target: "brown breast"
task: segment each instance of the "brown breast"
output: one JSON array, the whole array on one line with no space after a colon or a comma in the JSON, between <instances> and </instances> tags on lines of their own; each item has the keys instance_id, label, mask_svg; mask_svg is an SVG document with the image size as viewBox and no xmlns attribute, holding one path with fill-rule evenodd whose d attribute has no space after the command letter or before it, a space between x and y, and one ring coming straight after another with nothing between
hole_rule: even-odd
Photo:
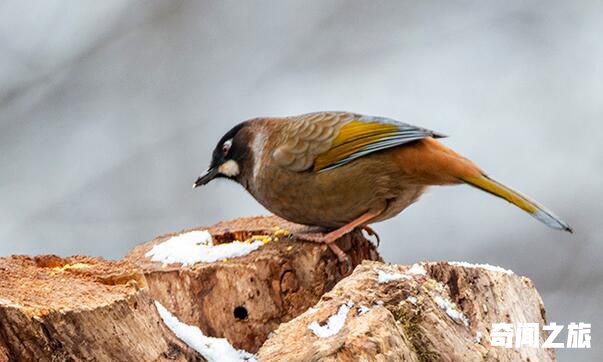
<instances>
[{"instance_id":1,"label":"brown breast","mask_svg":"<svg viewBox=\"0 0 603 362\"><path fill-rule=\"evenodd\" d=\"M281 133L285 123L281 121L268 119L255 125L255 138L251 143L256 157L254 170L248 170L245 176L248 191L265 207L275 214L295 223L328 227L339 227L351 221L369 210L388 207L380 221L394 216L416 200L424 190L426 186L408 184L397 166L393 163L395 150L373 154L336 169L318 173L311 170L298 172L289 170L278 165L274 160L271 153L284 137Z\"/></svg>"}]
</instances>

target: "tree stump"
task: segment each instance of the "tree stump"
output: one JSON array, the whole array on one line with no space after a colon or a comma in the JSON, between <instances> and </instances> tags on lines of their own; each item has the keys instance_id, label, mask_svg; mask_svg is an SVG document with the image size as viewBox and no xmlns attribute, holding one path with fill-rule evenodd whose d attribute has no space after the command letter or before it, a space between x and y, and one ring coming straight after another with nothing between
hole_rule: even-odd
<instances>
[{"instance_id":1,"label":"tree stump","mask_svg":"<svg viewBox=\"0 0 603 362\"><path fill-rule=\"evenodd\" d=\"M81 257L62 258L54 256L28 257L15 256L0 259L0 361L203 361L199 355L181 342L163 325L151 298L143 289L145 285L144 276L128 262L109 262L99 258Z\"/></svg>"},{"instance_id":2,"label":"tree stump","mask_svg":"<svg viewBox=\"0 0 603 362\"><path fill-rule=\"evenodd\" d=\"M531 280L502 269L458 263L426 262L409 267L383 264L373 245L358 230L337 241L339 246L347 252L356 268L351 276L327 246L297 240L294 235L305 228L274 217L259 217L242 219L164 236L134 248L125 260L112 262L90 257L61 258L54 256L0 258L0 361L204 361L204 357L180 341L169 328L212 361L222 361L228 348L230 360L253 360L252 356L231 348L225 340L215 341L205 336L224 337L237 348L256 353L258 361L555 361L555 351L530 347L514 348L492 347L490 329L494 323L534 322L545 325L544 306ZM163 264L146 256L161 246L178 247L175 242L190 241L197 247L196 240L187 236L200 230L211 232L214 245L207 245L207 250L222 250L241 245L248 250L224 261L223 256L212 261ZM540 346L547 336L541 329L537 336ZM244 243L234 240L257 240Z\"/></svg>"},{"instance_id":3,"label":"tree stump","mask_svg":"<svg viewBox=\"0 0 603 362\"><path fill-rule=\"evenodd\" d=\"M271 332L281 324L295 317L317 302L321 296L349 273L326 245L302 242L295 238L295 232L304 231L305 227L287 222L277 217L254 217L225 222L206 228L198 228L164 236L134 248L126 259L139 266L144 273L150 294L183 322L190 325L198 326L206 335L227 338L234 347L255 353ZM145 255L155 246L177 235L196 230L207 230L212 236L214 244L228 243L237 240L244 241L255 235L273 235L276 227L289 232L289 238L280 233L279 240L266 243L258 250L244 256L210 263L198 263L188 266L177 264L164 265L160 262L155 262ZM354 267L365 259L380 260L375 248L358 230L339 240L338 245L349 254Z\"/></svg>"},{"instance_id":4,"label":"tree stump","mask_svg":"<svg viewBox=\"0 0 603 362\"><path fill-rule=\"evenodd\" d=\"M555 361L554 350L527 347L515 348L491 347L490 332L493 323L535 322L542 326L545 322L543 305L540 297L530 280L505 271L444 262L416 265L412 267L388 265L377 262L363 262L352 274L323 296L317 305L291 321L281 325L259 350L258 357L261 361L440 361ZM540 345L547 337L541 329L539 333Z\"/></svg>"}]
</instances>

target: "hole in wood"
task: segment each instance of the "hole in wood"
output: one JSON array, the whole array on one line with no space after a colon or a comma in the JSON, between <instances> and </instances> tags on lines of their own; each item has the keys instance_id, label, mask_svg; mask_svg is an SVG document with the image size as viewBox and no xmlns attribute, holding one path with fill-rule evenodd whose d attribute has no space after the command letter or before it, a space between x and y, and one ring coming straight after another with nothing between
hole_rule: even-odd
<instances>
[{"instance_id":1,"label":"hole in wood","mask_svg":"<svg viewBox=\"0 0 603 362\"><path fill-rule=\"evenodd\" d=\"M246 320L248 317L248 312L246 308L242 306L237 306L234 310L234 317L238 320Z\"/></svg>"}]
</instances>

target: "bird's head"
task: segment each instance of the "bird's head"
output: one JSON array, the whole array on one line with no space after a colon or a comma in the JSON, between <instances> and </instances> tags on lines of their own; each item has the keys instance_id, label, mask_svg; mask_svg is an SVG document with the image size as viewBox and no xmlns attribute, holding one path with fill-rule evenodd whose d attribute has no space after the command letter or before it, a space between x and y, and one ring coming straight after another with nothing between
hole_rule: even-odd
<instances>
[{"instance_id":1,"label":"bird's head","mask_svg":"<svg viewBox=\"0 0 603 362\"><path fill-rule=\"evenodd\" d=\"M213 151L211 162L208 169L200 176L196 180L193 185L193 188L205 185L214 179L219 178L224 178L239 182L243 167L250 161L250 151L248 145L250 134L248 128L249 122L244 122L234 127L221 138Z\"/></svg>"}]
</instances>

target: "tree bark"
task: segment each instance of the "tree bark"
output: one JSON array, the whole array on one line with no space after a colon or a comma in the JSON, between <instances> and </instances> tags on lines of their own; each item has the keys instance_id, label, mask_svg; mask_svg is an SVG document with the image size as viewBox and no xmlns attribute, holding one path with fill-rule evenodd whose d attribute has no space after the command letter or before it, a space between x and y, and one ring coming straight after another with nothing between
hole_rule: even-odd
<instances>
[{"instance_id":1,"label":"tree bark","mask_svg":"<svg viewBox=\"0 0 603 362\"><path fill-rule=\"evenodd\" d=\"M145 254L154 246L180 233L163 236L133 249L127 259L141 268L146 278L151 296L173 312L182 322L199 327L206 335L227 338L234 347L255 353L271 332L281 324L295 317L317 302L320 297L349 273L326 245L300 241L295 238L295 232L306 231L305 227L287 222L276 217L253 217L224 222L208 228L198 228L192 230L208 230L216 244L248 239L253 235L272 235L276 226L290 233L290 237L281 236L278 241L269 242L249 255L212 263L199 263L185 267L178 264L164 266L160 263L151 261ZM340 239L337 244L350 256L353 267L366 259L379 260L379 256L374 246L358 231Z\"/></svg>"},{"instance_id":2,"label":"tree bark","mask_svg":"<svg viewBox=\"0 0 603 362\"><path fill-rule=\"evenodd\" d=\"M0 259L0 361L204 361L199 355L181 342L163 325L151 298L145 290L144 276L128 262L109 262L99 258L81 257L62 258L54 256L31 257L15 256Z\"/></svg>"},{"instance_id":3,"label":"tree bark","mask_svg":"<svg viewBox=\"0 0 603 362\"><path fill-rule=\"evenodd\" d=\"M545 324L544 309L541 299L530 280L513 274L479 268L452 265L445 262L423 264L426 275L416 274L407 266L387 265L376 262L364 262L352 275L341 282L331 291L323 296L317 305L291 321L281 325L259 350L258 357L261 361L498 361L555 361L554 350L527 347L517 348L491 347L490 332L493 323L536 322L541 326ZM350 307L345 316L345 324L334 335L318 337L309 327L313 323L323 329L330 317L341 311L342 306ZM379 271L395 279L388 282L378 282ZM539 346L547 338L542 329L539 333Z\"/></svg>"}]
</instances>

